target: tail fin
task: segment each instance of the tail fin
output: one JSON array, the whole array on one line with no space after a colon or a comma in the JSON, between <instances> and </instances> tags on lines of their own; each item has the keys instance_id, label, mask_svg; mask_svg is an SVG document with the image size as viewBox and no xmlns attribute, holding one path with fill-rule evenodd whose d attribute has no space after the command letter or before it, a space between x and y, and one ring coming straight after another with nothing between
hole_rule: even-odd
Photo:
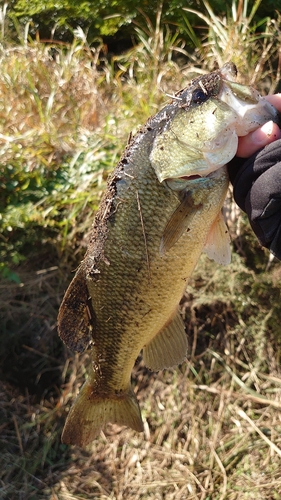
<instances>
[{"instance_id":1,"label":"tail fin","mask_svg":"<svg viewBox=\"0 0 281 500\"><path fill-rule=\"evenodd\" d=\"M83 447L88 444L98 436L102 428L109 422L127 426L139 432L143 431L143 424L139 406L133 390L129 386L128 391L116 394L106 396L94 394L90 377L85 383L68 415L62 434L62 442L65 444L74 444Z\"/></svg>"}]
</instances>

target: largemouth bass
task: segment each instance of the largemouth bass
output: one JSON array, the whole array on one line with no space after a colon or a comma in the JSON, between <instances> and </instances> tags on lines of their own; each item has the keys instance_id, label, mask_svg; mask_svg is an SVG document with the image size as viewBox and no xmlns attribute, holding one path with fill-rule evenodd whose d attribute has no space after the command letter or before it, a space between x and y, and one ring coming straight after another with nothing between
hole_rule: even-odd
<instances>
[{"instance_id":1,"label":"largemouth bass","mask_svg":"<svg viewBox=\"0 0 281 500\"><path fill-rule=\"evenodd\" d=\"M221 69L193 80L189 86L176 94L172 101L153 117L146 124L129 143L110 179L94 221L87 253L65 295L59 311L58 322L59 335L70 349L81 352L91 344L91 367L89 375L68 415L62 437L64 443L85 446L95 438L108 421L128 426L137 431L144 430L138 402L131 386L131 374L135 361L142 349L145 366L156 371L182 363L186 357L187 340L183 321L178 310L178 304L185 290L187 282L203 250L217 262L225 264L230 261L230 248L228 232L221 213L228 185L228 178L225 165L236 153L238 138L271 119L277 121L277 111L252 88L235 83L236 69L230 62Z\"/></svg>"}]
</instances>

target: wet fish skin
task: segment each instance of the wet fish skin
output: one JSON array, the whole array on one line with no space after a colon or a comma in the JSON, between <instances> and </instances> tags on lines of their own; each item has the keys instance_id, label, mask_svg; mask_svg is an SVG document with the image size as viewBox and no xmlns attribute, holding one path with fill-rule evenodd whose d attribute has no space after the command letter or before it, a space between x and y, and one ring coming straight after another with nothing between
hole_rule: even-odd
<instances>
[{"instance_id":1,"label":"wet fish skin","mask_svg":"<svg viewBox=\"0 0 281 500\"><path fill-rule=\"evenodd\" d=\"M91 366L89 375L68 415L62 437L64 443L84 446L91 442L109 421L128 426L138 431L144 430L139 406L131 386L131 371L142 348L145 365L152 369L158 370L181 363L186 355L187 341L183 322L178 312L178 305L190 276L205 245L210 255L220 262L229 261L229 241L226 227L220 215L228 185L227 168L212 169L206 178L181 179L182 175L198 175L198 157L201 162L199 172L203 175L201 146L196 146L198 127L190 141L194 143L186 145L182 139L186 127L192 127L197 111L202 115L206 106L207 112L226 113L233 126L233 114L225 103L217 99L222 83L222 73L216 72L207 77L198 79L189 87L180 92L173 101L148 122L128 145L109 182L93 225L90 242L86 255L67 291L60 308L58 320L59 334L69 348L81 352L91 344ZM164 174L162 169L162 146L168 151L170 162ZM187 164L187 168L182 170L181 157ZM206 130L203 136L211 143L214 134L208 139ZM205 172L211 167L205 162ZM189 115L192 109L192 121ZM169 148L170 140L174 144ZM161 140L166 133L166 140ZM188 154L190 146L192 154Z\"/></svg>"}]
</instances>

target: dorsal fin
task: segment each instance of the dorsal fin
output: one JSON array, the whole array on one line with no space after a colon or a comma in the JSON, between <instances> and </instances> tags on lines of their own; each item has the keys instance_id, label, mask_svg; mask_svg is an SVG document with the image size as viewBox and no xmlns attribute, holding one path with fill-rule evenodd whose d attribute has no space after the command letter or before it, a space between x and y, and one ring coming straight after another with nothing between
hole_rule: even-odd
<instances>
[{"instance_id":1,"label":"dorsal fin","mask_svg":"<svg viewBox=\"0 0 281 500\"><path fill-rule=\"evenodd\" d=\"M92 338L92 332L94 325L94 313L91 306L84 270L81 265L69 286L65 294L59 310L58 319L58 332L60 337L67 346L72 350L80 352L84 351L88 346Z\"/></svg>"}]
</instances>

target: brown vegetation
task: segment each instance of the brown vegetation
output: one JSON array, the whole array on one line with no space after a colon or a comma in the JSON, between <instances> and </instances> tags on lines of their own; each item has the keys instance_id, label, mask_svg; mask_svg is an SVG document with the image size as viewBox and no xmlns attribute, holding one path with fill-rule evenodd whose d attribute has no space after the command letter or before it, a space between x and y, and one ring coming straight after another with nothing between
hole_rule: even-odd
<instances>
[{"instance_id":1,"label":"brown vegetation","mask_svg":"<svg viewBox=\"0 0 281 500\"><path fill-rule=\"evenodd\" d=\"M196 74L213 68L205 66L198 51L181 67L166 56L157 67L152 43L138 46L135 51L110 63L102 56L101 47L92 53L83 39L68 48L56 48L56 58L52 59L48 48L39 45L1 48L0 94L5 105L1 108L1 152L0 319L1 380L0 385L0 498L11 500L74 500L89 499L140 500L281 499L281 410L280 264L260 248L243 217L238 215L231 229L233 238L233 257L231 266L221 268L202 256L181 304L189 341L188 361L178 368L157 373L148 372L139 358L133 374L133 381L145 421L145 433L141 434L111 424L87 450L61 445L60 437L67 412L87 373L88 355L77 356L66 350L56 334L56 316L63 294L84 252L88 229L106 180L125 144L130 130L134 130L168 98L159 88L171 93L184 86ZM273 88L274 78L268 83L267 67L258 75L260 88ZM254 48L258 52L258 40Z\"/></svg>"}]
</instances>

